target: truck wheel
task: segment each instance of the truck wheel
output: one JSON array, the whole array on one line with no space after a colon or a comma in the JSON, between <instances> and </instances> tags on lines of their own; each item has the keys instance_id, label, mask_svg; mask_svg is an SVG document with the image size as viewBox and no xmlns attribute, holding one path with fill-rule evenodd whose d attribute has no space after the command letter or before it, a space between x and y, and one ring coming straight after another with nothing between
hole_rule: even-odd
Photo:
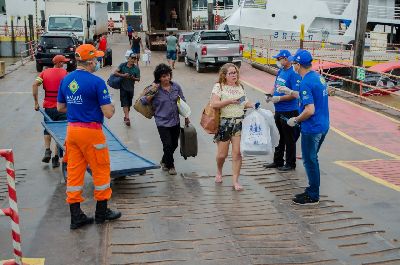
<instances>
[{"instance_id":1,"label":"truck wheel","mask_svg":"<svg viewBox=\"0 0 400 265\"><path fill-rule=\"evenodd\" d=\"M198 58L196 58L196 70L199 74L200 73L204 72L204 68L203 64L200 63Z\"/></svg>"},{"instance_id":2,"label":"truck wheel","mask_svg":"<svg viewBox=\"0 0 400 265\"><path fill-rule=\"evenodd\" d=\"M43 68L43 65L42 65L37 62L36 63L36 68L37 72L42 72Z\"/></svg>"},{"instance_id":3,"label":"truck wheel","mask_svg":"<svg viewBox=\"0 0 400 265\"><path fill-rule=\"evenodd\" d=\"M237 63L234 64L239 68L241 67L241 62L237 62Z\"/></svg>"},{"instance_id":4,"label":"truck wheel","mask_svg":"<svg viewBox=\"0 0 400 265\"><path fill-rule=\"evenodd\" d=\"M188 67L192 66L192 64L189 60L187 56L185 56L184 61L186 66L190 66Z\"/></svg>"}]
</instances>

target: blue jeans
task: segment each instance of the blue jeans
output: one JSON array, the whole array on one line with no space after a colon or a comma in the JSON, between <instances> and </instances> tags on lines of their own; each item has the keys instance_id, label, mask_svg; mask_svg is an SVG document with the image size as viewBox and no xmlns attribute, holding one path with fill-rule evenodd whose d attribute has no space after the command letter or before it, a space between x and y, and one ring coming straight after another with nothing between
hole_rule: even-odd
<instances>
[{"instance_id":1,"label":"blue jeans","mask_svg":"<svg viewBox=\"0 0 400 265\"><path fill-rule=\"evenodd\" d=\"M307 133L301 133L301 145L303 164L305 168L308 179L309 185L305 190L309 197L313 199L319 199L320 175L319 163L318 158L318 153L328 131L324 133L313 134Z\"/></svg>"}]
</instances>

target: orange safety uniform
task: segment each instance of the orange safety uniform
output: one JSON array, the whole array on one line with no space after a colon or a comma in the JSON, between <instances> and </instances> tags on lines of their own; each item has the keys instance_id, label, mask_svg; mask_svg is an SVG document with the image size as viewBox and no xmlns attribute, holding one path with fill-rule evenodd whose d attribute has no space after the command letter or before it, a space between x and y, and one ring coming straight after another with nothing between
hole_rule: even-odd
<instances>
[{"instance_id":1,"label":"orange safety uniform","mask_svg":"<svg viewBox=\"0 0 400 265\"><path fill-rule=\"evenodd\" d=\"M66 191L67 197L66 201L70 204L84 202L83 195L84 177L88 164L92 174L94 185L94 198L98 201L109 200L112 193L110 186L110 161L106 138L102 130L102 124L104 120L104 116L101 110L102 105L111 104L111 98L104 80L84 70L78 69L64 78L60 85L57 101L62 104L66 104L67 108L67 115L68 123L66 141L67 183L67 187ZM80 48L81 53L76 55L84 60L95 59L96 57L105 56L103 52L96 51L92 45L84 44L87 45L87 52L84 46Z\"/></svg>"}]
</instances>

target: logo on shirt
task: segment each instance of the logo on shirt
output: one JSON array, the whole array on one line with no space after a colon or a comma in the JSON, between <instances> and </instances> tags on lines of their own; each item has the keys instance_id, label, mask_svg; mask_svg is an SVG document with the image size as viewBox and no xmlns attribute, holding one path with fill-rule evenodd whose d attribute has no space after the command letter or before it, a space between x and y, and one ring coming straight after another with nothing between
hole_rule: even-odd
<instances>
[{"instance_id":1,"label":"logo on shirt","mask_svg":"<svg viewBox=\"0 0 400 265\"><path fill-rule=\"evenodd\" d=\"M75 94L75 92L79 89L79 85L78 84L75 80L75 78L68 86L68 87L73 94Z\"/></svg>"},{"instance_id":2,"label":"logo on shirt","mask_svg":"<svg viewBox=\"0 0 400 265\"><path fill-rule=\"evenodd\" d=\"M105 88L103 91L103 94L107 94L108 92L107 88L106 90Z\"/></svg>"},{"instance_id":3,"label":"logo on shirt","mask_svg":"<svg viewBox=\"0 0 400 265\"><path fill-rule=\"evenodd\" d=\"M70 95L72 96L68 95L66 97L67 104L75 104L79 105L83 104L83 102L82 95L76 95L78 96Z\"/></svg>"},{"instance_id":4,"label":"logo on shirt","mask_svg":"<svg viewBox=\"0 0 400 265\"><path fill-rule=\"evenodd\" d=\"M320 82L324 85L326 84L326 79L325 81L324 77L321 76L320 78Z\"/></svg>"},{"instance_id":5,"label":"logo on shirt","mask_svg":"<svg viewBox=\"0 0 400 265\"><path fill-rule=\"evenodd\" d=\"M308 93L305 91L302 92L304 96L305 95Z\"/></svg>"}]
</instances>

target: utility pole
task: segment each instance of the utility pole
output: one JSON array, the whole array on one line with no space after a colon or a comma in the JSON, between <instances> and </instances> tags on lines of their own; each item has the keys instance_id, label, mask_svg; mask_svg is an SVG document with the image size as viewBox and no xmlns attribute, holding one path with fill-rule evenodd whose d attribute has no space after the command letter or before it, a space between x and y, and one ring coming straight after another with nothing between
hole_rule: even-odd
<instances>
[{"instance_id":1,"label":"utility pole","mask_svg":"<svg viewBox=\"0 0 400 265\"><path fill-rule=\"evenodd\" d=\"M358 0L358 7L356 27L356 33L354 46L353 65L356 66L363 66L363 62L365 42L365 35L367 24L367 20L369 0ZM352 80L356 80L357 73L357 69L353 67Z\"/></svg>"},{"instance_id":2,"label":"utility pole","mask_svg":"<svg viewBox=\"0 0 400 265\"><path fill-rule=\"evenodd\" d=\"M214 29L214 24L213 7L213 0L207 0L208 17L208 29Z\"/></svg>"}]
</instances>

